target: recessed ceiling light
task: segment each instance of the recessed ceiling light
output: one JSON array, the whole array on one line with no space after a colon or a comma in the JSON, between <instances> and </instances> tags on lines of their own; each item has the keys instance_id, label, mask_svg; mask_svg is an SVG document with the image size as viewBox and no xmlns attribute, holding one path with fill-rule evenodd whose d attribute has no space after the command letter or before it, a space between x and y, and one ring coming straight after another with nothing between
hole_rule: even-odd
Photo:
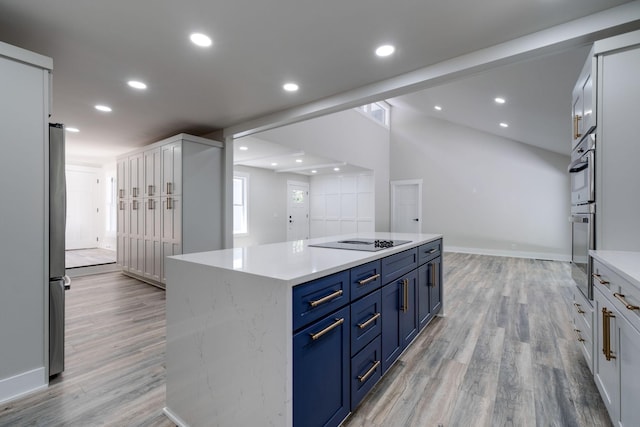
<instances>
[{"instance_id":1,"label":"recessed ceiling light","mask_svg":"<svg viewBox=\"0 0 640 427\"><path fill-rule=\"evenodd\" d=\"M301 159L296 159L295 162L297 163L301 163L304 161Z\"/></svg>"},{"instance_id":2,"label":"recessed ceiling light","mask_svg":"<svg viewBox=\"0 0 640 427\"><path fill-rule=\"evenodd\" d=\"M190 40L195 44L198 46L203 47L208 47L212 45L212 41L211 38L204 34L200 33L194 33L190 35Z\"/></svg>"},{"instance_id":3,"label":"recessed ceiling light","mask_svg":"<svg viewBox=\"0 0 640 427\"><path fill-rule=\"evenodd\" d=\"M65 130L69 132L75 133L79 132L79 129L74 127L65 127Z\"/></svg>"},{"instance_id":4,"label":"recessed ceiling light","mask_svg":"<svg viewBox=\"0 0 640 427\"><path fill-rule=\"evenodd\" d=\"M378 47L375 51L376 55L382 57L384 57L392 55L395 51L395 47L391 45L383 45Z\"/></svg>"},{"instance_id":5,"label":"recessed ceiling light","mask_svg":"<svg viewBox=\"0 0 640 427\"><path fill-rule=\"evenodd\" d=\"M299 90L299 88L298 84L289 82L283 85L283 89L286 91L290 92L294 92L298 90Z\"/></svg>"},{"instance_id":6,"label":"recessed ceiling light","mask_svg":"<svg viewBox=\"0 0 640 427\"><path fill-rule=\"evenodd\" d=\"M95 109L96 109L103 112L111 112L112 110L109 106L103 105L95 105Z\"/></svg>"},{"instance_id":7,"label":"recessed ceiling light","mask_svg":"<svg viewBox=\"0 0 640 427\"><path fill-rule=\"evenodd\" d=\"M503 104L507 101L505 99L500 97L497 97L493 100L497 103L499 104Z\"/></svg>"},{"instance_id":8,"label":"recessed ceiling light","mask_svg":"<svg viewBox=\"0 0 640 427\"><path fill-rule=\"evenodd\" d=\"M510 126L506 123L502 122L501 121L500 126L504 128L508 128Z\"/></svg>"},{"instance_id":9,"label":"recessed ceiling light","mask_svg":"<svg viewBox=\"0 0 640 427\"><path fill-rule=\"evenodd\" d=\"M240 145L239 150L243 151L247 151L249 148L246 146L241 146Z\"/></svg>"},{"instance_id":10,"label":"recessed ceiling light","mask_svg":"<svg viewBox=\"0 0 640 427\"><path fill-rule=\"evenodd\" d=\"M126 83L130 86L130 87L141 90L143 90L147 88L147 85L141 81L131 80Z\"/></svg>"},{"instance_id":11,"label":"recessed ceiling light","mask_svg":"<svg viewBox=\"0 0 640 427\"><path fill-rule=\"evenodd\" d=\"M276 166L279 164L277 163L273 162L275 163L271 163L271 166Z\"/></svg>"},{"instance_id":12,"label":"recessed ceiling light","mask_svg":"<svg viewBox=\"0 0 640 427\"><path fill-rule=\"evenodd\" d=\"M438 105L434 106L434 109L438 111L441 111L442 109L442 107Z\"/></svg>"},{"instance_id":13,"label":"recessed ceiling light","mask_svg":"<svg viewBox=\"0 0 640 427\"><path fill-rule=\"evenodd\" d=\"M338 167L334 167L333 170L337 172L338 171L340 171L340 168Z\"/></svg>"},{"instance_id":14,"label":"recessed ceiling light","mask_svg":"<svg viewBox=\"0 0 640 427\"><path fill-rule=\"evenodd\" d=\"M312 170L311 172L312 174L316 174L317 172L317 170Z\"/></svg>"}]
</instances>

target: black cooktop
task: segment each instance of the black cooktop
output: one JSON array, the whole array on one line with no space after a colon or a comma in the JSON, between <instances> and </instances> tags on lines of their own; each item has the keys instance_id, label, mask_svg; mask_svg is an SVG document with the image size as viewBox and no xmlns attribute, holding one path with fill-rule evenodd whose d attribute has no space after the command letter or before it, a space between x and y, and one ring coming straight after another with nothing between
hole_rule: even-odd
<instances>
[{"instance_id":1,"label":"black cooktop","mask_svg":"<svg viewBox=\"0 0 640 427\"><path fill-rule=\"evenodd\" d=\"M374 239L354 238L352 239L347 239L338 241L314 244L308 245L311 247L316 247L338 249L365 251L373 252L412 242L408 240L392 240Z\"/></svg>"}]
</instances>

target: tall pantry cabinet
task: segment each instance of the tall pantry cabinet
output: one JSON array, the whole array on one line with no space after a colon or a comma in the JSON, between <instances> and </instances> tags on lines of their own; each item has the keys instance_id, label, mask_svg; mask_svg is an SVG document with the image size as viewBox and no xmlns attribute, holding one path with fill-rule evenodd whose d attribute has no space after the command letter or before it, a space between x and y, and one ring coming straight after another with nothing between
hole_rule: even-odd
<instances>
[{"instance_id":1,"label":"tall pantry cabinet","mask_svg":"<svg viewBox=\"0 0 640 427\"><path fill-rule=\"evenodd\" d=\"M185 253L222 249L222 168L223 164L222 143L185 134L179 134L122 156L117 161L118 200L117 259L124 273L161 287L165 287L164 262L165 257Z\"/></svg>"}]
</instances>

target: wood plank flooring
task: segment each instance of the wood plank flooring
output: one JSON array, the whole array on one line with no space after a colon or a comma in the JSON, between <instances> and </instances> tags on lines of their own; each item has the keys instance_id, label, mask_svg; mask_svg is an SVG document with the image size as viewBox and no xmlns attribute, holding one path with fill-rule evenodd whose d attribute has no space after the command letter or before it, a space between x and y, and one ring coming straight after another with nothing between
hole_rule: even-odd
<instances>
[{"instance_id":1,"label":"wood plank flooring","mask_svg":"<svg viewBox=\"0 0 640 427\"><path fill-rule=\"evenodd\" d=\"M572 285L568 263L448 253L444 257L446 316L433 321L348 419L343 426L390 426L612 426L575 339L570 323L568 307ZM0 407L0 426L173 426L162 413L165 395L165 300L163 291L117 273L77 278L67 296L67 370L46 390Z\"/></svg>"},{"instance_id":2,"label":"wood plank flooring","mask_svg":"<svg viewBox=\"0 0 640 427\"><path fill-rule=\"evenodd\" d=\"M376 426L611 426L608 415L575 339L569 317L569 307L573 285L568 263L448 253L444 257L445 317L436 318L425 330L344 424L345 427Z\"/></svg>"},{"instance_id":3,"label":"wood plank flooring","mask_svg":"<svg viewBox=\"0 0 640 427\"><path fill-rule=\"evenodd\" d=\"M65 265L67 269L116 263L116 251L102 248L91 248L87 249L65 250Z\"/></svg>"}]
</instances>

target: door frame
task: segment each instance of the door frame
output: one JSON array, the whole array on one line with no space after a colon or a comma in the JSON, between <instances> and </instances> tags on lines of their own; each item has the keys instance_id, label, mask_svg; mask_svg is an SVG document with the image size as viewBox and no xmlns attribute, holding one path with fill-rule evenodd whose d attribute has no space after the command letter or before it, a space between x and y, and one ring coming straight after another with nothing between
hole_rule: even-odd
<instances>
[{"instance_id":1,"label":"door frame","mask_svg":"<svg viewBox=\"0 0 640 427\"><path fill-rule=\"evenodd\" d=\"M310 183L308 182L291 180L287 180L286 197L286 222L291 214L290 209L289 191L290 185L294 185L299 186L306 187L307 194L307 198L306 202L307 204L306 227L306 234L308 239L310 235ZM290 235L289 225L287 221L286 226L286 235L287 241L291 240Z\"/></svg>"},{"instance_id":2,"label":"door frame","mask_svg":"<svg viewBox=\"0 0 640 427\"><path fill-rule=\"evenodd\" d=\"M418 227L419 233L422 229L422 191L423 179L411 179L409 180L394 180L390 181L390 228L391 232L396 232L396 192L398 187L409 185L418 185Z\"/></svg>"}]
</instances>

